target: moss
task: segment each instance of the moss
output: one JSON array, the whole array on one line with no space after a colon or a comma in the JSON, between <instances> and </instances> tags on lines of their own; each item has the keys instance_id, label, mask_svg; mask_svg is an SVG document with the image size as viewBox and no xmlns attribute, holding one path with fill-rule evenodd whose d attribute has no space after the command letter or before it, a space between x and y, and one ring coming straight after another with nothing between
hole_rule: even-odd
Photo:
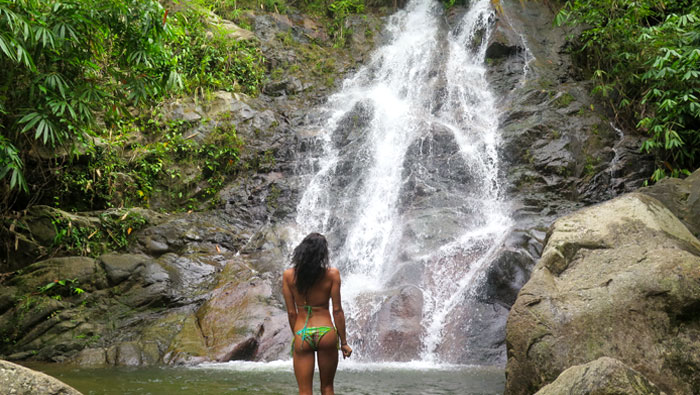
<instances>
[{"instance_id":1,"label":"moss","mask_svg":"<svg viewBox=\"0 0 700 395\"><path fill-rule=\"evenodd\" d=\"M269 192L266 198L266 203L269 210L272 211L278 207L278 201L281 194L281 190L277 185L273 184L270 187L270 188Z\"/></svg>"},{"instance_id":2,"label":"moss","mask_svg":"<svg viewBox=\"0 0 700 395\"><path fill-rule=\"evenodd\" d=\"M566 166L557 166L554 170L555 173L563 177L569 177L572 175L572 171Z\"/></svg>"},{"instance_id":3,"label":"moss","mask_svg":"<svg viewBox=\"0 0 700 395\"><path fill-rule=\"evenodd\" d=\"M573 96L569 93L565 92L559 96L555 101L554 104L559 108L563 108L567 107L575 100Z\"/></svg>"},{"instance_id":4,"label":"moss","mask_svg":"<svg viewBox=\"0 0 700 395\"><path fill-rule=\"evenodd\" d=\"M600 159L596 157L594 157L590 155L586 155L586 162L584 166L584 175L589 176L591 176L595 174L596 166L600 163Z\"/></svg>"},{"instance_id":5,"label":"moss","mask_svg":"<svg viewBox=\"0 0 700 395\"><path fill-rule=\"evenodd\" d=\"M534 164L534 157L531 152L530 149L526 149L526 150L523 157L529 164Z\"/></svg>"}]
</instances>

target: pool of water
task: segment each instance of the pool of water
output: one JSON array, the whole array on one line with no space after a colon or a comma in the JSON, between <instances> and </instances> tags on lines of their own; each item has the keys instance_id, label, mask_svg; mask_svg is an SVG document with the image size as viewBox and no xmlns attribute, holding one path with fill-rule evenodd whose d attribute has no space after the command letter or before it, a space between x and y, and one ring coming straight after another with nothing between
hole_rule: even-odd
<instances>
[{"instance_id":1,"label":"pool of water","mask_svg":"<svg viewBox=\"0 0 700 395\"><path fill-rule=\"evenodd\" d=\"M215 364L205 364L193 367L139 367L81 368L73 366L56 364L32 364L27 366L54 376L85 394L249 394L273 394L288 395L296 392L296 383L293 375L291 360L265 363L251 362L234 362ZM497 367L478 367L458 365L436 365L424 363L363 363L341 362L335 380L336 394L422 394L503 394L505 382L504 369ZM318 391L318 375L316 373L314 387Z\"/></svg>"}]
</instances>

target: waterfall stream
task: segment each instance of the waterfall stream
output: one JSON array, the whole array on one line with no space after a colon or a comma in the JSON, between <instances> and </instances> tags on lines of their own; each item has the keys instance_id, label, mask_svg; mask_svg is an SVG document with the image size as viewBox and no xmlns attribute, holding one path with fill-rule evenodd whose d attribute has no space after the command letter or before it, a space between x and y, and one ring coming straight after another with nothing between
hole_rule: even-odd
<instances>
[{"instance_id":1,"label":"waterfall stream","mask_svg":"<svg viewBox=\"0 0 700 395\"><path fill-rule=\"evenodd\" d=\"M325 123L309 127L317 132L318 150L306 160L307 185L296 211L299 236L315 230L328 235L333 265L339 267L343 276L342 288L350 341L363 361L421 360L431 362L461 362L470 351L460 336L474 336L463 329L474 319L469 303L478 293L479 277L506 235L511 223L500 193L496 102L485 79L485 50L494 16L489 0L475 0L456 26L447 27L440 2L433 0L413 0L388 19L386 42L377 49L368 63L345 81L339 92L331 96L322 110Z\"/></svg>"}]
</instances>

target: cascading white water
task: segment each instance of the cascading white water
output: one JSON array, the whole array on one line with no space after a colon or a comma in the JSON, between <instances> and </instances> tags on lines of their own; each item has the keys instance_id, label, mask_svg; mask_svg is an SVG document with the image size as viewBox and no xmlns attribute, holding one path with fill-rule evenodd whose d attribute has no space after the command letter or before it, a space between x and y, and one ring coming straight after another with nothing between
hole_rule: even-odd
<instances>
[{"instance_id":1,"label":"cascading white water","mask_svg":"<svg viewBox=\"0 0 700 395\"><path fill-rule=\"evenodd\" d=\"M371 360L392 359L392 351L375 352L386 342L380 315L387 316L386 305L405 289L420 290L417 318L405 322L395 319L391 324L393 333L413 333L421 341L413 345L415 352L398 357L440 362L450 353L444 350L445 329L455 324L456 308L462 310L478 276L507 232L509 220L500 202L497 148L498 144L496 103L485 79L484 57L493 14L489 0L476 0L454 29L446 29L442 19L442 6L434 0L413 0L404 9L391 16L387 24L389 41L377 50L368 64L344 82L341 91L330 97L325 108L326 123L320 126L321 153L309 163L314 169L298 207L297 222L300 236L315 230L327 234L331 244L333 263L340 268L344 279L342 291L349 321L349 332L360 357Z\"/></svg>"}]
</instances>

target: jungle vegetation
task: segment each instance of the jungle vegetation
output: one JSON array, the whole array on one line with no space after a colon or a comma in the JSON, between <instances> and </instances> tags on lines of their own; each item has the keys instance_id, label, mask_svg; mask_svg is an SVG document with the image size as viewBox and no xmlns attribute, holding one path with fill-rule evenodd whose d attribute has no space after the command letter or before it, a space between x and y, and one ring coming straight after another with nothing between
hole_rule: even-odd
<instances>
[{"instance_id":1,"label":"jungle vegetation","mask_svg":"<svg viewBox=\"0 0 700 395\"><path fill-rule=\"evenodd\" d=\"M208 184L201 198L211 198L228 174L237 170L242 142L237 138L235 129L217 130L207 142L193 142L183 135L184 128L181 122L164 122L157 109L160 102L179 97L199 97L218 90L258 95L269 71L257 41L229 39L226 32L211 22L220 16L249 28L241 15L249 9L273 10L283 13L293 6L322 17L337 45L344 45L343 21L349 14L364 12L364 0L286 2L279 0L0 0L0 186L2 211L21 209L40 202L73 210L95 210L118 206L148 206L149 196L167 180L176 180L182 175L169 164L181 160L197 161L204 169L201 176Z\"/></svg>"},{"instance_id":2,"label":"jungle vegetation","mask_svg":"<svg viewBox=\"0 0 700 395\"><path fill-rule=\"evenodd\" d=\"M640 148L643 152L655 154L658 167L649 179L655 181L668 176L677 177L689 174L700 166L700 3L693 0L573 0L565 3L556 18L556 24L574 26L578 33L573 36L574 54L589 76L595 80L594 92L605 98L615 113L618 121L636 129L647 137Z\"/></svg>"},{"instance_id":3,"label":"jungle vegetation","mask_svg":"<svg viewBox=\"0 0 700 395\"><path fill-rule=\"evenodd\" d=\"M239 166L239 151L243 143L233 129L216 131L208 142L195 143L183 135L182 123L161 121L156 105L174 97L202 95L215 89L257 95L268 73L262 53L256 42L226 39L226 33L210 27L210 20L214 14L246 27L245 10L260 9L285 13L294 8L323 19L336 45L345 45L344 18L365 11L366 0L0 0L0 186L3 210L20 209L39 202L76 210L94 210L117 206L148 205L148 198L164 179L177 180L181 175L168 164L178 160L201 161L206 169L201 176L208 183L202 198L212 197L227 175ZM687 174L700 163L700 4L691 0L623 0L571 0L557 14L556 23L576 27L574 54L596 84L595 92L605 97L620 121L648 136L641 149L656 156L659 165L650 180ZM123 156L126 151L140 153L127 161ZM147 137L136 143L131 137L137 133ZM116 189L129 192L115 199ZM444 1L448 8L454 1Z\"/></svg>"}]
</instances>

